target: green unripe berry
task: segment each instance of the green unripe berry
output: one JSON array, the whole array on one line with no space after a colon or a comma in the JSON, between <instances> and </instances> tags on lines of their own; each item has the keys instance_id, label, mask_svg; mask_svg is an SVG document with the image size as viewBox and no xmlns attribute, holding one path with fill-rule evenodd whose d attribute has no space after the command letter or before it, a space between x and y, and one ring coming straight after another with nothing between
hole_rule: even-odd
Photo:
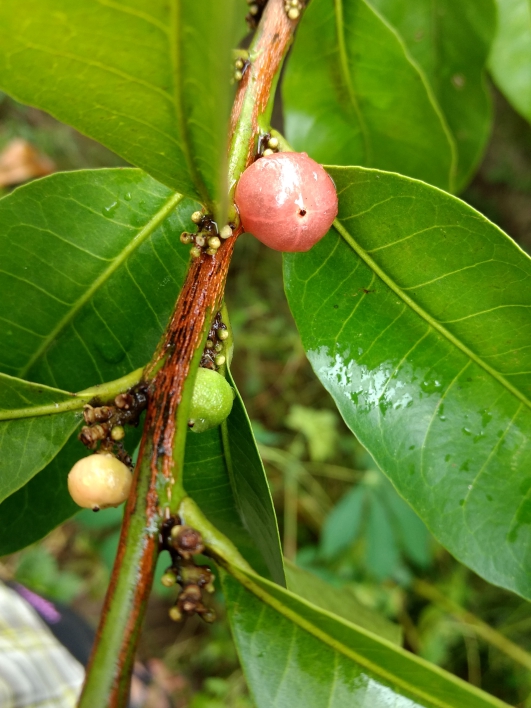
<instances>
[{"instance_id":1,"label":"green unripe berry","mask_svg":"<svg viewBox=\"0 0 531 708\"><path fill-rule=\"evenodd\" d=\"M208 239L208 244L210 248L217 249L220 247L221 243L220 239L216 236L213 236Z\"/></svg>"},{"instance_id":2,"label":"green unripe berry","mask_svg":"<svg viewBox=\"0 0 531 708\"><path fill-rule=\"evenodd\" d=\"M214 361L215 361L216 366L222 366L224 363L225 365L226 358L224 355L220 354L216 356Z\"/></svg>"},{"instance_id":3,"label":"green unripe berry","mask_svg":"<svg viewBox=\"0 0 531 708\"><path fill-rule=\"evenodd\" d=\"M231 411L234 397L232 388L223 376L212 370L200 367L197 372L190 409L189 422L192 432L199 433L218 426L227 418Z\"/></svg>"},{"instance_id":4,"label":"green unripe berry","mask_svg":"<svg viewBox=\"0 0 531 708\"><path fill-rule=\"evenodd\" d=\"M202 252L200 248L196 246L195 246L191 248L190 253L193 259L194 258L198 258L201 254Z\"/></svg>"},{"instance_id":5,"label":"green unripe berry","mask_svg":"<svg viewBox=\"0 0 531 708\"><path fill-rule=\"evenodd\" d=\"M218 329L216 334L217 334L218 339L222 341L226 340L229 336L229 334L228 330L219 328L221 329Z\"/></svg>"}]
</instances>

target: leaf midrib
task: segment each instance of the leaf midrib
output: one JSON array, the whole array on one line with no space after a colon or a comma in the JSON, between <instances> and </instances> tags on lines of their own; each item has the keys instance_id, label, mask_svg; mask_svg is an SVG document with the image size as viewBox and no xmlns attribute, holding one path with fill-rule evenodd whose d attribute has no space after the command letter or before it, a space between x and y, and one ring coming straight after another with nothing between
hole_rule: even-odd
<instances>
[{"instance_id":1,"label":"leaf midrib","mask_svg":"<svg viewBox=\"0 0 531 708\"><path fill-rule=\"evenodd\" d=\"M459 349L475 363L482 368L531 410L531 402L524 394L511 384L507 380L502 374L494 369L470 349L460 340L404 292L398 285L369 255L357 242L343 225L340 220L336 219L333 225L336 230L343 239L382 281L409 307L414 311L432 327L441 334L452 344Z\"/></svg>"},{"instance_id":2,"label":"leaf midrib","mask_svg":"<svg viewBox=\"0 0 531 708\"><path fill-rule=\"evenodd\" d=\"M33 366L51 344L82 308L93 296L96 292L116 271L127 259L161 224L184 198L182 194L174 193L168 198L164 204L118 255L76 302L45 338L27 363L17 373L18 377L25 378Z\"/></svg>"},{"instance_id":3,"label":"leaf midrib","mask_svg":"<svg viewBox=\"0 0 531 708\"><path fill-rule=\"evenodd\" d=\"M395 674L388 671L379 664L373 662L330 635L280 601L261 586L270 582L260 577L260 585L252 579L251 574L233 566L226 568L240 584L262 601L290 621L332 648L341 653L381 678L392 686L398 687L438 708L455 708L455 705L425 692L416 685ZM435 665L430 664L414 654L410 654L383 638L377 636L361 627L356 626L336 615L314 605L303 598L287 590L282 590L293 597L300 603L342 624L371 639L397 654L403 654L413 663L420 665L426 670L439 675L449 682L483 701L499 708L509 708L507 704L473 686L469 686L458 678Z\"/></svg>"},{"instance_id":4,"label":"leaf midrib","mask_svg":"<svg viewBox=\"0 0 531 708\"><path fill-rule=\"evenodd\" d=\"M344 31L343 8L343 0L334 0L335 12L334 13L338 43L339 64L343 80L351 103L359 123L364 145L366 163L370 164L372 160L372 146L362 113L357 100L349 69L349 64Z\"/></svg>"}]
</instances>

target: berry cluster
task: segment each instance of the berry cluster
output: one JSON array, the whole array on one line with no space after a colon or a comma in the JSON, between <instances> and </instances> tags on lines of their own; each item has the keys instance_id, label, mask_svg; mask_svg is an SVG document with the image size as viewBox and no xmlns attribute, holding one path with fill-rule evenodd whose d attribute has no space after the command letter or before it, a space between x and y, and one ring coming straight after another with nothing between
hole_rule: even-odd
<instances>
[{"instance_id":1,"label":"berry cluster","mask_svg":"<svg viewBox=\"0 0 531 708\"><path fill-rule=\"evenodd\" d=\"M203 590L210 594L214 592L214 576L208 566L197 565L193 560L193 556L204 552L204 544L200 533L191 527L179 524L176 519L171 518L164 523L160 537L160 544L161 550L168 550L173 561L160 580L165 587L171 587L177 583L182 587L175 604L169 611L170 618L175 621L181 621L183 617L199 614L205 622L213 622L216 618L215 613L212 609L205 606L203 602Z\"/></svg>"},{"instance_id":2,"label":"berry cluster","mask_svg":"<svg viewBox=\"0 0 531 708\"><path fill-rule=\"evenodd\" d=\"M81 430L78 437L83 444L90 450L95 450L99 447L99 452L116 455L120 461L130 467L132 466L131 457L125 450L122 442L125 436L124 425L138 426L139 417L141 413L147 406L146 386L139 386L129 392L117 394L112 405L102 405L96 400L84 407L83 416L86 424Z\"/></svg>"},{"instance_id":3,"label":"berry cluster","mask_svg":"<svg viewBox=\"0 0 531 708\"><path fill-rule=\"evenodd\" d=\"M224 365L226 361L226 357L224 352L225 346L225 342L229 336L229 332L226 325L222 321L221 313L218 312L213 321L208 336L200 363L200 367L215 370Z\"/></svg>"},{"instance_id":4,"label":"berry cluster","mask_svg":"<svg viewBox=\"0 0 531 708\"><path fill-rule=\"evenodd\" d=\"M194 244L190 251L193 258L197 258L204 252L214 257L221 245L222 241L232 236L234 226L230 224L225 225L219 232L215 221L210 217L204 214L200 211L196 211L191 216L191 221L197 225L198 230L195 234L187 232L181 234L180 239L183 244Z\"/></svg>"},{"instance_id":5,"label":"berry cluster","mask_svg":"<svg viewBox=\"0 0 531 708\"><path fill-rule=\"evenodd\" d=\"M294 21L299 19L302 10L304 6L300 0L286 0L284 8L289 19Z\"/></svg>"}]
</instances>

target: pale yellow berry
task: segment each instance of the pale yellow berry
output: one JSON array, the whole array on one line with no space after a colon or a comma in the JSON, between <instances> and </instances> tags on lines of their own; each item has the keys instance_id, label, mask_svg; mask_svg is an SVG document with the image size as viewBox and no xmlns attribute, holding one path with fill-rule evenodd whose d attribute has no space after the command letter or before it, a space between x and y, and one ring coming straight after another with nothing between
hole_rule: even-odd
<instances>
[{"instance_id":1,"label":"pale yellow berry","mask_svg":"<svg viewBox=\"0 0 531 708\"><path fill-rule=\"evenodd\" d=\"M112 455L108 453L90 455L80 460L73 466L68 476L68 487L71 497L79 506L96 510L112 506L116 507L126 500L131 489L132 475L128 467Z\"/></svg>"},{"instance_id":2,"label":"pale yellow berry","mask_svg":"<svg viewBox=\"0 0 531 708\"><path fill-rule=\"evenodd\" d=\"M223 226L219 233L220 238L225 239L229 238L233 234L232 229L229 225L224 225L226 226Z\"/></svg>"}]
</instances>

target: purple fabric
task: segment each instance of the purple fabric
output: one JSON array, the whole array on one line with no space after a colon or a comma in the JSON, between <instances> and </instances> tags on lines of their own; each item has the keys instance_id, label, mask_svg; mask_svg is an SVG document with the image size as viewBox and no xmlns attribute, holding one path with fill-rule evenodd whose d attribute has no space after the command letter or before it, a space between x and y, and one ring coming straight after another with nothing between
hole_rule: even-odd
<instances>
[{"instance_id":1,"label":"purple fabric","mask_svg":"<svg viewBox=\"0 0 531 708\"><path fill-rule=\"evenodd\" d=\"M53 624L58 623L61 619L61 615L53 604L53 603L43 598L37 594L17 583L14 583L14 588L20 596L24 598L49 624Z\"/></svg>"}]
</instances>

